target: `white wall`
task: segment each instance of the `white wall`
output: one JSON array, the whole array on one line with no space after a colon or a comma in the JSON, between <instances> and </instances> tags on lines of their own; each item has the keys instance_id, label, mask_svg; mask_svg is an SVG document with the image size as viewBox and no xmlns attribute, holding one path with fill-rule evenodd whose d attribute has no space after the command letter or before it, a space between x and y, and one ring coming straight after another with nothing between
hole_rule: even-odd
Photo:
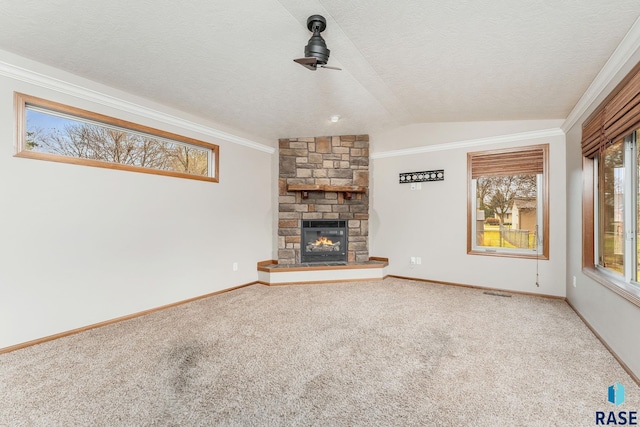
<instances>
[{"instance_id":1,"label":"white wall","mask_svg":"<svg viewBox=\"0 0 640 427\"><path fill-rule=\"evenodd\" d=\"M371 136L371 144L375 149L372 170L372 198L370 228L370 255L390 258L388 274L494 288L559 296L565 296L565 228L566 222L565 139L558 128L552 129L547 137L523 140L518 134L539 131L542 135L549 124L558 122L536 121L496 123L492 136L487 133L487 123L477 123L485 140L469 147L444 149L422 153L382 158L378 147L388 147L401 138L408 147L418 147L421 141L429 141L433 145L444 141L452 147L461 146L463 142L479 138L474 132L475 123L446 124L451 129L456 129L457 142L441 132L442 124L423 124ZM539 260L537 267L535 260L467 254L467 152L542 143L550 143L550 260ZM397 183L399 172L445 169L445 181L422 183L422 190L410 191L410 185ZM422 265L409 265L411 256L422 257ZM507 127L512 133L513 143L503 133ZM499 137L500 143L487 143L490 136ZM538 267L540 288L535 286Z\"/></svg>"},{"instance_id":2,"label":"white wall","mask_svg":"<svg viewBox=\"0 0 640 427\"><path fill-rule=\"evenodd\" d=\"M582 273L582 184L581 127L588 116L640 60L640 48L630 58L599 96L591 104L577 122L567 133L567 259L567 299L607 343L612 350L616 353L636 376L640 378L640 343L638 329L640 322L640 308L621 297ZM576 276L576 288L572 284L573 276Z\"/></svg>"},{"instance_id":3,"label":"white wall","mask_svg":"<svg viewBox=\"0 0 640 427\"><path fill-rule=\"evenodd\" d=\"M272 154L154 120L54 90L34 80L0 76L0 349L20 343L258 280L256 262L271 258L272 236ZM220 145L220 183L215 183L19 158L14 157L14 91L49 99ZM114 96L127 96L116 91L43 66L29 71L55 73L56 78ZM177 114L159 105L147 103L147 107L170 114ZM232 271L232 262L239 262L238 272Z\"/></svg>"},{"instance_id":4,"label":"white wall","mask_svg":"<svg viewBox=\"0 0 640 427\"><path fill-rule=\"evenodd\" d=\"M502 135L508 135L529 132L533 132L545 129L558 128L562 125L563 120L525 120L523 121L498 121L466 122L446 122L414 124L400 127L389 132L373 135L377 139L372 141L372 152L381 152L427 146L448 143L457 143L461 141L484 139Z\"/></svg>"}]
</instances>

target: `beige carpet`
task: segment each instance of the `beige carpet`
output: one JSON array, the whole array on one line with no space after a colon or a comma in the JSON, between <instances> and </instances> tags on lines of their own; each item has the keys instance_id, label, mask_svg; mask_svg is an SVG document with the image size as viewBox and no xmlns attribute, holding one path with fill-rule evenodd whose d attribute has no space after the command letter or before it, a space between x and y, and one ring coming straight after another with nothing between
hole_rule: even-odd
<instances>
[{"instance_id":1,"label":"beige carpet","mask_svg":"<svg viewBox=\"0 0 640 427\"><path fill-rule=\"evenodd\" d=\"M484 294L483 291L395 279L380 281L318 285L268 287L256 285L0 356L0 426L116 426L295 425L564 426L593 426L596 411L640 410L640 389L564 301L524 296L503 297ZM607 387L617 381L626 386L626 402L618 408L607 402Z\"/></svg>"}]
</instances>

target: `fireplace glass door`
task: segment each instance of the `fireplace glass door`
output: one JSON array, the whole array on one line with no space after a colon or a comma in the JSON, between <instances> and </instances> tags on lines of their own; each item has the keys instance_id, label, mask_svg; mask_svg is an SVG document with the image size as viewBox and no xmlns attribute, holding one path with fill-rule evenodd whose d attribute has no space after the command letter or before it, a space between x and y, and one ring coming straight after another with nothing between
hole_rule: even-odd
<instances>
[{"instance_id":1,"label":"fireplace glass door","mask_svg":"<svg viewBox=\"0 0 640 427\"><path fill-rule=\"evenodd\" d=\"M301 234L301 262L306 263L347 262L347 241L348 231L346 225L346 221L334 220L303 220Z\"/></svg>"}]
</instances>

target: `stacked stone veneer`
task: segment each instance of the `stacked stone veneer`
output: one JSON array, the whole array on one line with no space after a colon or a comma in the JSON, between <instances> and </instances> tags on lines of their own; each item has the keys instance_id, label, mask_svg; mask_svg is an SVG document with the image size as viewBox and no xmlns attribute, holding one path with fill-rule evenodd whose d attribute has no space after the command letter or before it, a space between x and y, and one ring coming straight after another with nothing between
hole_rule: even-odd
<instances>
[{"instance_id":1,"label":"stacked stone veneer","mask_svg":"<svg viewBox=\"0 0 640 427\"><path fill-rule=\"evenodd\" d=\"M300 264L301 221L308 219L346 220L348 224L348 262L362 262L368 260L369 178L369 135L286 139L279 139L279 205L278 238L278 260L280 264ZM368 191L361 193L353 193L349 201L342 192L309 191L307 199L303 199L300 191L287 191L287 184L308 184L350 186L366 186Z\"/></svg>"}]
</instances>

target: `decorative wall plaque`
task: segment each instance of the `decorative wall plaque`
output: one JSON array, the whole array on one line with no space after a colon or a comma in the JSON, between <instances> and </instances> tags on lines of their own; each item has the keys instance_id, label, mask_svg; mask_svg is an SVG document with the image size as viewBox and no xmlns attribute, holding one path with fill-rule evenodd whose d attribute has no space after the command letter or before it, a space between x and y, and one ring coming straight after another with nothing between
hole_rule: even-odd
<instances>
[{"instance_id":1,"label":"decorative wall plaque","mask_svg":"<svg viewBox=\"0 0 640 427\"><path fill-rule=\"evenodd\" d=\"M434 170L432 171L411 172L405 173L399 173L399 184L406 183L422 182L431 181L444 181L444 170Z\"/></svg>"}]
</instances>

